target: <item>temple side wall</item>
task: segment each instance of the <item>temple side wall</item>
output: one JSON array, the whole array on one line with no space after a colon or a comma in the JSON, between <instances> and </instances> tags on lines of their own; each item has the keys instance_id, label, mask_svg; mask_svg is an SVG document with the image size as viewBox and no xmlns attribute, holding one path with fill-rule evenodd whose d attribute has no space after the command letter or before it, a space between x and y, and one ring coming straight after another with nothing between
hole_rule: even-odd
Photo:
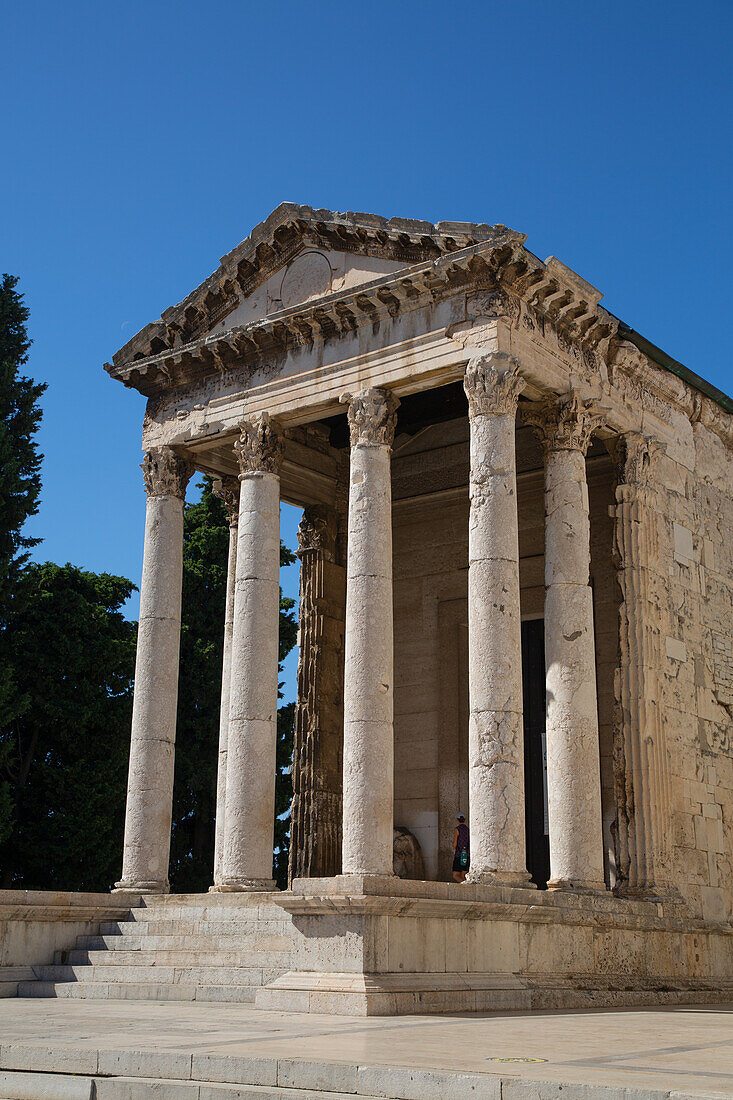
<instances>
[{"instance_id":1,"label":"temple side wall","mask_svg":"<svg viewBox=\"0 0 733 1100\"><path fill-rule=\"evenodd\" d=\"M733 918L733 543L730 536L733 529L733 457L718 437L701 424L688 425L686 431L681 429L678 444L660 459L657 515L663 576L669 580L660 600L665 668L661 687L670 763L672 823L672 876L695 915L718 922Z\"/></svg>"}]
</instances>

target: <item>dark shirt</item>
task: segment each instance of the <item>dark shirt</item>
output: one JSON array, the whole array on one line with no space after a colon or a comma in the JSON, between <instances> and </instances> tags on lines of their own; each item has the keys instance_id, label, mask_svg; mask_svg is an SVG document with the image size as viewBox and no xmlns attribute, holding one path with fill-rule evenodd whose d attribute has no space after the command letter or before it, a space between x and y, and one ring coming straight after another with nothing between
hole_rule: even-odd
<instances>
[{"instance_id":1,"label":"dark shirt","mask_svg":"<svg viewBox=\"0 0 733 1100\"><path fill-rule=\"evenodd\" d=\"M470 849L469 830L465 823L458 823L457 828L458 836L456 846L456 851L468 850Z\"/></svg>"}]
</instances>

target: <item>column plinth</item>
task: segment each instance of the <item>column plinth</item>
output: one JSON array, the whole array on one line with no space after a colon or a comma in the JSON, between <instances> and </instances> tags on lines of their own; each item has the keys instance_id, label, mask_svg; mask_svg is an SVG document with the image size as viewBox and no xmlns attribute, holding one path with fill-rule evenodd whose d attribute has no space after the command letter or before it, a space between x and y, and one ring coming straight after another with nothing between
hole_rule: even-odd
<instances>
[{"instance_id":1,"label":"column plinth","mask_svg":"<svg viewBox=\"0 0 733 1100\"><path fill-rule=\"evenodd\" d=\"M229 719L227 737L223 851L219 878L213 889L220 892L273 889L273 856L277 722L279 609L279 524L280 490L279 470L283 447L281 430L265 413L242 425L240 437L235 445L240 467L240 484L229 698Z\"/></svg>"},{"instance_id":2,"label":"column plinth","mask_svg":"<svg viewBox=\"0 0 733 1100\"><path fill-rule=\"evenodd\" d=\"M467 881L522 886L531 885L526 868L520 597L515 445L515 420L518 398L524 384L514 360L500 352L471 359L463 381L469 404L470 434L470 491L468 605L469 652L469 794L471 866Z\"/></svg>"},{"instance_id":3,"label":"column plinth","mask_svg":"<svg viewBox=\"0 0 733 1100\"><path fill-rule=\"evenodd\" d=\"M157 893L169 892L168 873L171 830L181 613L184 496L193 467L167 446L147 452L141 467L148 496L147 504L136 662L122 873L115 890Z\"/></svg>"},{"instance_id":4,"label":"column plinth","mask_svg":"<svg viewBox=\"0 0 733 1100\"><path fill-rule=\"evenodd\" d=\"M391 478L391 450L396 422L397 399L387 390L371 389L347 399L351 447L349 490L347 571L345 633L342 874L393 875L393 629Z\"/></svg>"},{"instance_id":5,"label":"column plinth","mask_svg":"<svg viewBox=\"0 0 733 1100\"><path fill-rule=\"evenodd\" d=\"M589 582L590 556L590 522L585 457L592 433L603 421L592 405L571 394L539 404L525 414L524 421L533 425L542 439L545 461L545 644L547 700L546 734L551 877L547 888L589 892L604 891L600 765L592 591Z\"/></svg>"},{"instance_id":6,"label":"column plinth","mask_svg":"<svg viewBox=\"0 0 733 1100\"><path fill-rule=\"evenodd\" d=\"M220 709L220 725L218 755L214 866L214 889L222 879L225 829L226 777L231 671L231 653L233 632L236 577L237 543L239 508L239 482L237 478L229 477L214 480L213 493L223 502L229 524L229 537L222 671L222 683Z\"/></svg>"}]
</instances>

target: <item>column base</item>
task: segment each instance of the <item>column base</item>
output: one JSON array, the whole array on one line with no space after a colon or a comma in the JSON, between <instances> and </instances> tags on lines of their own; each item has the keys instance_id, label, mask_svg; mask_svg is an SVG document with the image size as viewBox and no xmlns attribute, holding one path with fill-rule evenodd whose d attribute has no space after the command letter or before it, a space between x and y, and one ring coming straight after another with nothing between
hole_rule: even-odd
<instances>
[{"instance_id":1,"label":"column base","mask_svg":"<svg viewBox=\"0 0 733 1100\"><path fill-rule=\"evenodd\" d=\"M547 889L550 891L564 891L591 895L600 894L606 894L608 889L604 881L584 880L574 880L555 878L551 878L548 882Z\"/></svg>"},{"instance_id":2,"label":"column base","mask_svg":"<svg viewBox=\"0 0 733 1100\"><path fill-rule=\"evenodd\" d=\"M474 885L488 885L530 889L537 889L536 884L532 881L528 871L478 871L470 870L464 882Z\"/></svg>"},{"instance_id":3,"label":"column base","mask_svg":"<svg viewBox=\"0 0 733 1100\"><path fill-rule=\"evenodd\" d=\"M277 890L278 888L274 879L244 879L240 880L218 883L211 886L208 892L215 893L256 892L272 892Z\"/></svg>"},{"instance_id":4,"label":"column base","mask_svg":"<svg viewBox=\"0 0 733 1100\"><path fill-rule=\"evenodd\" d=\"M170 894L170 885L168 881L128 881L123 879L115 884L110 893L127 893L131 892L149 894Z\"/></svg>"}]
</instances>

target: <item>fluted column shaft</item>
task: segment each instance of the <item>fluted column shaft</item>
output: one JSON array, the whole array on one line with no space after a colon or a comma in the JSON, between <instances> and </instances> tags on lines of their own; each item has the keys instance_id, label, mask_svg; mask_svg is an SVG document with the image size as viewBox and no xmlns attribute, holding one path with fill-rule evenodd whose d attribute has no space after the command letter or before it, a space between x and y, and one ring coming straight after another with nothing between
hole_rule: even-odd
<instances>
[{"instance_id":1,"label":"fluted column shaft","mask_svg":"<svg viewBox=\"0 0 733 1100\"><path fill-rule=\"evenodd\" d=\"M546 737L551 888L604 890L600 765L592 591L589 582L590 558L590 522L585 457L593 430L603 421L591 404L572 394L538 404L524 419L536 427L542 439L545 458L545 583Z\"/></svg>"},{"instance_id":2,"label":"fluted column shaft","mask_svg":"<svg viewBox=\"0 0 733 1100\"><path fill-rule=\"evenodd\" d=\"M297 699L294 718L293 797L290 828L289 879L334 876L341 871L343 691L345 569L336 560L338 516L335 511L316 504L305 508L298 532L300 576L299 656L297 675Z\"/></svg>"},{"instance_id":3,"label":"fluted column shaft","mask_svg":"<svg viewBox=\"0 0 733 1100\"><path fill-rule=\"evenodd\" d=\"M229 538L223 651L217 781L214 866L214 885L219 884L222 878L225 826L227 747L228 743L232 640L233 636L235 595L240 484L236 478L223 478L215 480L213 491L223 502L229 522Z\"/></svg>"},{"instance_id":4,"label":"fluted column shaft","mask_svg":"<svg viewBox=\"0 0 733 1100\"><path fill-rule=\"evenodd\" d=\"M615 681L618 721L615 755L617 807L616 835L619 893L662 896L674 893L669 870L669 836L671 828L669 762L660 698L663 659L659 607L665 605L667 580L659 553L658 510L654 485L655 467L664 447L656 441L637 433L627 433L611 449L619 471L614 512L614 552L622 598L620 609L620 662Z\"/></svg>"},{"instance_id":5,"label":"fluted column shaft","mask_svg":"<svg viewBox=\"0 0 733 1100\"><path fill-rule=\"evenodd\" d=\"M262 414L242 425L240 438L235 445L240 465L240 493L231 663L224 819L225 838L219 890L272 889L277 722L279 606L279 524L280 490L279 469L282 452L282 436L274 421Z\"/></svg>"},{"instance_id":6,"label":"fluted column shaft","mask_svg":"<svg viewBox=\"0 0 733 1100\"><path fill-rule=\"evenodd\" d=\"M524 385L514 360L501 353L476 357L468 363L464 383L469 405L470 431L470 492L468 606L469 651L469 798L471 849L470 881L530 884L526 869L519 563L515 449L515 419L518 397Z\"/></svg>"},{"instance_id":7,"label":"fluted column shaft","mask_svg":"<svg viewBox=\"0 0 733 1100\"><path fill-rule=\"evenodd\" d=\"M345 649L343 779L343 874L393 874L393 619L391 500L391 448L394 435L397 401L387 390L370 389L348 399L351 450L348 533Z\"/></svg>"},{"instance_id":8,"label":"fluted column shaft","mask_svg":"<svg viewBox=\"0 0 733 1100\"><path fill-rule=\"evenodd\" d=\"M168 447L148 451L141 467L148 496L142 573L124 841L122 877L116 889L167 893L171 830L181 613L184 496L193 467Z\"/></svg>"}]
</instances>

